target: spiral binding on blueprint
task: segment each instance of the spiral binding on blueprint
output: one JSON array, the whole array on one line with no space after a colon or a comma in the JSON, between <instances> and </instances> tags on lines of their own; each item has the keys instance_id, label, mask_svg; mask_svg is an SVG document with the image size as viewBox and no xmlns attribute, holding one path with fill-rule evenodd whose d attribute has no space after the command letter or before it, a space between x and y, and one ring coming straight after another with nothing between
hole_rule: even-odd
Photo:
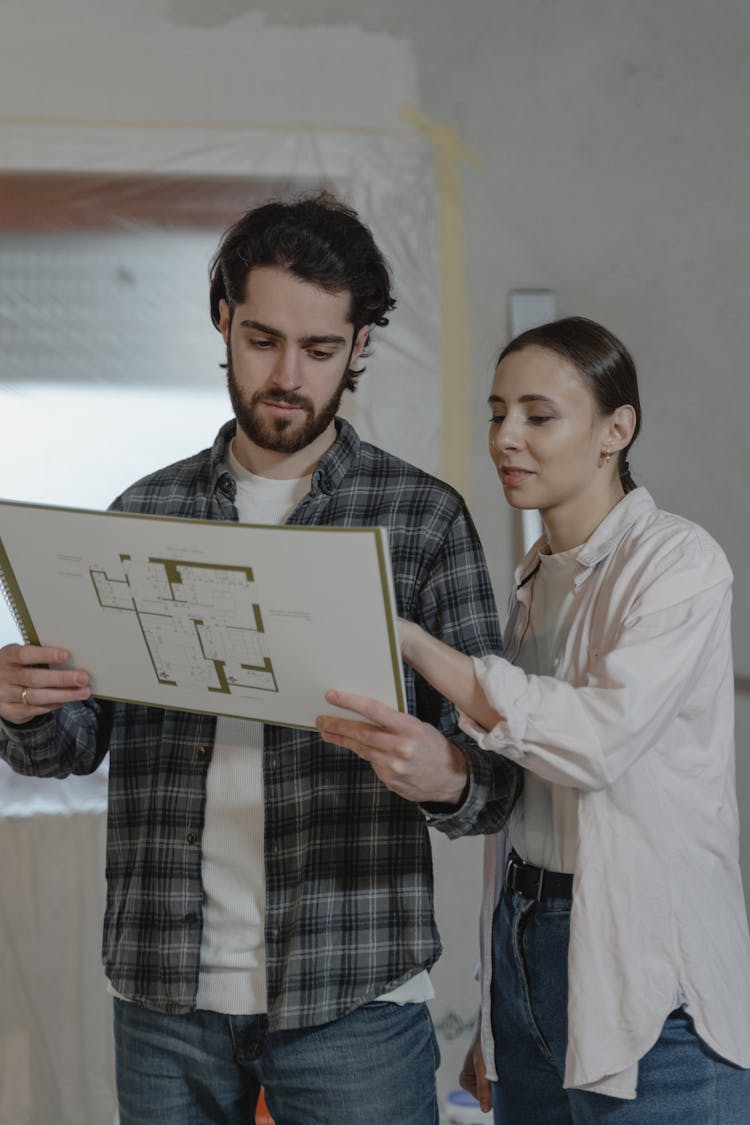
<instances>
[{"instance_id":1,"label":"spiral binding on blueprint","mask_svg":"<svg viewBox=\"0 0 750 1125\"><path fill-rule=\"evenodd\" d=\"M0 537L0 592L20 633L22 640L27 644L30 640L19 605L13 592L16 587L12 569Z\"/></svg>"}]
</instances>

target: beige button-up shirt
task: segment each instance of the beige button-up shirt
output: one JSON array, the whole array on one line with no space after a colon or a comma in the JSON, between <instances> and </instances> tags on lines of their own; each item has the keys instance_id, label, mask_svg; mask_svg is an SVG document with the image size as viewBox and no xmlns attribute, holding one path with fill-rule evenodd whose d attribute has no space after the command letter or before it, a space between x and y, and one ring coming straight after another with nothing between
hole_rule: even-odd
<instances>
[{"instance_id":1,"label":"beige button-up shirt","mask_svg":"<svg viewBox=\"0 0 750 1125\"><path fill-rule=\"evenodd\" d=\"M476 673L488 699L503 717L489 733L463 718L462 727L485 749L497 751L544 779L573 788L578 796L578 861L575 869L569 957L568 1045L564 1084L624 1098L635 1098L638 1060L653 1046L670 1011L685 1002L701 1038L720 1055L741 1067L750 1067L750 943L738 859L739 824L735 789L733 679L730 633L731 571L723 551L702 528L657 508L645 488L630 492L608 515L578 552L581 570L553 676L532 676L499 657L475 658ZM501 887L507 841L505 833L486 839L482 935L483 957L483 1048L491 1077L495 1074L489 1010L491 920ZM504 649L513 660L525 628L538 551L535 546L518 569Z\"/></svg>"}]
</instances>

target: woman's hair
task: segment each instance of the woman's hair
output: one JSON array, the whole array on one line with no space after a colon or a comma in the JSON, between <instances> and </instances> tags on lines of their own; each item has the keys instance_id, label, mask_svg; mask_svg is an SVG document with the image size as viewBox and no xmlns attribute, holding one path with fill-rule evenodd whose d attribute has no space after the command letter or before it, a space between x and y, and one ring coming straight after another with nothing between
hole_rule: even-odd
<instances>
[{"instance_id":1,"label":"woman's hair","mask_svg":"<svg viewBox=\"0 0 750 1125\"><path fill-rule=\"evenodd\" d=\"M509 342L498 356L497 365L508 355L533 345L553 351L571 363L588 384L599 412L605 417L623 405L631 405L635 412L635 425L631 441L619 454L619 474L625 493L632 491L636 486L630 474L627 455L640 430L641 422L641 409L635 365L630 354L620 340L600 324L583 317L568 317L527 330Z\"/></svg>"}]
</instances>

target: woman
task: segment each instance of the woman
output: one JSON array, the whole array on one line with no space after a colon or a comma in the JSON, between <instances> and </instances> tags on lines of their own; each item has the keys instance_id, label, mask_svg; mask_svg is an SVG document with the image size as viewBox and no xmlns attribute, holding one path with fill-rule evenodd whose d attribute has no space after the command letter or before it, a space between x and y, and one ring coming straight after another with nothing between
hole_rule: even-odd
<instances>
[{"instance_id":1,"label":"woman","mask_svg":"<svg viewBox=\"0 0 750 1125\"><path fill-rule=\"evenodd\" d=\"M490 453L510 505L541 511L545 532L517 569L506 635L506 657L469 658L448 648L409 622L401 625L403 657L461 710L463 727L484 747L524 766L524 789L505 832L487 839L483 917L484 966L482 1046L498 1125L612 1122L621 1125L736 1123L750 1120L750 950L738 860L738 817L734 785L733 692L730 635L731 570L720 548L701 527L658 509L648 492L632 482L626 457L641 425L636 371L625 347L604 328L583 318L569 318L522 333L500 354L490 397ZM387 782L385 759L405 761L400 720L360 697L335 692L328 697L378 724L322 718L325 735L370 759ZM431 799L427 777L406 795Z\"/></svg>"}]
</instances>

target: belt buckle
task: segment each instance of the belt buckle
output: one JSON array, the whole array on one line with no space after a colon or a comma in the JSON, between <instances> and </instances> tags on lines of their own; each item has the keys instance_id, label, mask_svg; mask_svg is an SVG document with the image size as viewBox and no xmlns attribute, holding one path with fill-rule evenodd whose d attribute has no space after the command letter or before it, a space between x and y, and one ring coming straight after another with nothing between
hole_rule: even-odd
<instances>
[{"instance_id":1,"label":"belt buckle","mask_svg":"<svg viewBox=\"0 0 750 1125\"><path fill-rule=\"evenodd\" d=\"M534 898L536 902L540 902L542 898L542 892L545 872L543 868L539 868L539 874L536 887Z\"/></svg>"},{"instance_id":2,"label":"belt buckle","mask_svg":"<svg viewBox=\"0 0 750 1125\"><path fill-rule=\"evenodd\" d=\"M515 875L525 868L528 875L528 869L534 865L527 864L518 857L511 853L508 857L506 864L506 871L505 880L510 889L514 891L520 890ZM539 873L533 895L528 895L522 890L521 892L524 896L537 902L541 901L545 872L543 868L538 868Z\"/></svg>"},{"instance_id":3,"label":"belt buckle","mask_svg":"<svg viewBox=\"0 0 750 1125\"><path fill-rule=\"evenodd\" d=\"M515 890L514 881L514 869L513 854L511 850L506 859L504 877L504 882L511 890Z\"/></svg>"}]
</instances>

